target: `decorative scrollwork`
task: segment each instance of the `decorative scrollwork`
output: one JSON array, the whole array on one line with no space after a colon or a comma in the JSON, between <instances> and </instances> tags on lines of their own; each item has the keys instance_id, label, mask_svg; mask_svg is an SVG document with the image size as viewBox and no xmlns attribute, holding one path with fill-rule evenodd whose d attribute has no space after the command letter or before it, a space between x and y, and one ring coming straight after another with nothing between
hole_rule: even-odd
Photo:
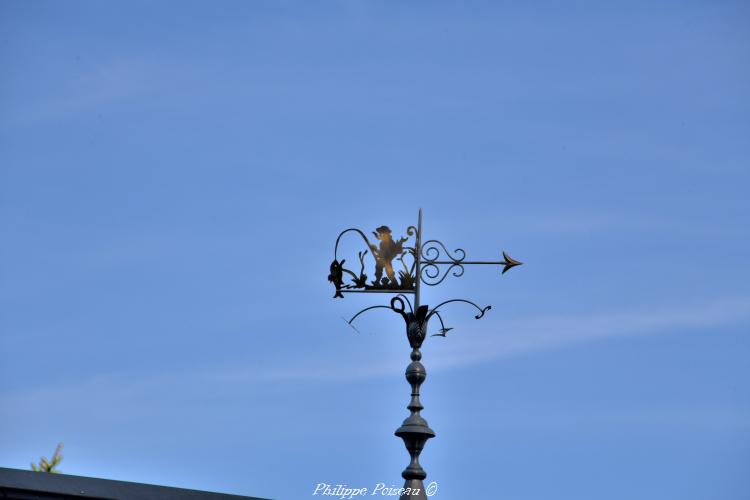
<instances>
[{"instance_id":1,"label":"decorative scrollwork","mask_svg":"<svg viewBox=\"0 0 750 500\"><path fill-rule=\"evenodd\" d=\"M459 277L464 274L464 265L503 265L502 272L504 274L510 269L523 263L509 257L506 252L502 252L503 259L498 261L467 261L465 251L460 248L455 249L452 254L440 240L429 240L423 244L420 254L421 258L421 264L419 272L421 282L430 286L441 284L452 270L452 276ZM445 269L441 269L440 266L449 266Z\"/></svg>"},{"instance_id":2,"label":"decorative scrollwork","mask_svg":"<svg viewBox=\"0 0 750 500\"><path fill-rule=\"evenodd\" d=\"M459 263L465 259L466 255L465 251L460 248L455 249L453 253L460 254L460 257L457 257L452 254L440 240L428 240L422 244L421 260L428 265L429 263L439 261L441 256L440 247L444 251L448 259L455 263Z\"/></svg>"},{"instance_id":3,"label":"decorative scrollwork","mask_svg":"<svg viewBox=\"0 0 750 500\"><path fill-rule=\"evenodd\" d=\"M459 277L463 275L465 270L462 264L458 263L451 264L449 267L441 269L438 264L432 263L423 263L420 271L422 283L423 283L429 286L434 286L443 282L451 270L453 270L452 276Z\"/></svg>"},{"instance_id":4,"label":"decorative scrollwork","mask_svg":"<svg viewBox=\"0 0 750 500\"><path fill-rule=\"evenodd\" d=\"M431 310L425 305L421 305L415 311L409 298L403 294L398 294L391 299L389 305L376 305L365 308L356 313L347 323L355 329L353 323L359 316L368 311L376 309L388 309L399 314L405 320L407 328L407 337L412 348L419 348L427 335L429 321L433 316L437 317L441 327L437 333L431 336L444 336L454 328L444 326L444 322L439 309L447 304L459 302L468 304L474 307L479 313L475 315L475 319L481 319L487 311L491 309L490 305L482 307L471 301L464 299L452 299L439 304Z\"/></svg>"},{"instance_id":5,"label":"decorative scrollwork","mask_svg":"<svg viewBox=\"0 0 750 500\"><path fill-rule=\"evenodd\" d=\"M334 297L342 297L349 292L374 292L394 294L388 305L376 305L364 308L355 314L347 323L354 328L353 323L363 313L376 309L388 309L400 315L406 323L407 337L412 348L418 349L428 334L428 322L435 315L440 326L439 331L431 336L444 336L454 328L445 326L442 314L444 305L461 302L470 305L477 311L474 317L480 320L492 306L481 307L475 303L464 299L454 299L443 302L431 309L421 303L419 283L431 286L440 285L450 273L454 278L463 276L466 266L480 266L484 265L499 266L503 273L523 263L513 259L503 250L501 259L480 261L467 259L465 250L459 247L450 252L442 241L433 239L422 242L422 213L420 209L418 225L406 227L406 237L394 238L389 226L380 226L371 233L378 241L369 239L366 233L353 227L341 232L337 238L328 280L334 284L336 291ZM339 244L346 233L357 233L366 247L357 253L359 272L345 267L346 260L339 258ZM411 237L415 237L411 246L406 243ZM371 270L370 277L366 272L366 268ZM374 259L374 268L369 266Z\"/></svg>"},{"instance_id":6,"label":"decorative scrollwork","mask_svg":"<svg viewBox=\"0 0 750 500\"><path fill-rule=\"evenodd\" d=\"M366 312L375 309L389 309L401 315L406 324L407 337L412 348L420 348L427 335L427 324L430 314L428 306L423 305L414 310L410 301L405 295L399 294L391 299L389 306L383 305L379 305L371 306L361 310L350 319L347 323L353 327L352 323L357 317ZM445 329L444 325L440 332L446 332L451 329ZM409 309L405 309L408 303ZM442 318L440 320L442 326Z\"/></svg>"},{"instance_id":7,"label":"decorative scrollwork","mask_svg":"<svg viewBox=\"0 0 750 500\"><path fill-rule=\"evenodd\" d=\"M475 314L475 319L481 319L487 311L491 309L491 305L486 306L483 308L479 306L475 303L471 301L464 299L450 299L452 300L445 301L439 304L432 309L427 317L428 320L432 315L438 314L439 308L450 303L459 302L468 304L472 306L480 312L476 316Z\"/></svg>"},{"instance_id":8,"label":"decorative scrollwork","mask_svg":"<svg viewBox=\"0 0 750 500\"><path fill-rule=\"evenodd\" d=\"M443 282L451 271L454 277L459 277L463 275L465 270L463 264L466 257L465 251L460 248L455 249L452 254L440 240L428 240L422 246L421 252L422 264L420 271L420 276L421 282L429 286L435 286ZM447 265L447 268L441 268L440 265Z\"/></svg>"}]
</instances>

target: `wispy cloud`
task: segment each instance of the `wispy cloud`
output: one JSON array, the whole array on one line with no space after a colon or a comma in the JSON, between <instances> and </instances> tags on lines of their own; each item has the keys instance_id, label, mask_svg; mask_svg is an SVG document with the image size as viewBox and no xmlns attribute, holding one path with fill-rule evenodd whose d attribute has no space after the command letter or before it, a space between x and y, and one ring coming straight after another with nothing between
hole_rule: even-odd
<instances>
[{"instance_id":1,"label":"wispy cloud","mask_svg":"<svg viewBox=\"0 0 750 500\"><path fill-rule=\"evenodd\" d=\"M683 307L667 307L589 314L550 316L538 318L525 318L512 321L495 321L472 333L470 338L461 335L460 324L454 331L453 338L439 340L450 343L449 347L434 349L430 354L430 371L452 369L521 355L616 337L658 334L732 325L750 320L750 298L721 298ZM370 378L389 374L403 369L403 361L374 362L370 365L359 362L355 365L345 366L333 359L327 361L318 359L314 364L265 372L265 376L275 380L313 380L339 379L342 373L346 373L347 377Z\"/></svg>"},{"instance_id":2,"label":"wispy cloud","mask_svg":"<svg viewBox=\"0 0 750 500\"><path fill-rule=\"evenodd\" d=\"M736 324L750 320L750 298L721 298L701 303L682 307L652 308L637 310L569 316L554 316L524 319L502 323L502 333L491 332L471 338L471 342L459 342L448 352L439 352L432 364L434 369L443 369L462 366L552 349L560 348L570 345L616 337L668 333Z\"/></svg>"},{"instance_id":3,"label":"wispy cloud","mask_svg":"<svg viewBox=\"0 0 750 500\"><path fill-rule=\"evenodd\" d=\"M454 369L589 342L602 341L608 338L685 332L689 330L712 329L746 323L750 320L750 297L716 299L683 307L651 308L618 312L520 319L513 321L498 321L469 334L454 333L453 338L439 339L445 347L431 347L429 365L430 371ZM147 407L131 402L158 399L167 394L172 398L195 397L203 392L213 394L218 386L229 395L237 388L244 390L251 384L259 382L276 383L307 381L341 381L345 373L346 380L376 378L404 370L404 359L396 359L383 362L379 359L371 362L342 363L338 353L331 353L329 358L319 356L304 362L297 360L280 361L264 366L254 365L140 377L99 376L87 382L44 387L21 394L11 394L0 397L0 416L26 412L32 408L73 404L95 398L103 412L111 406L113 418L126 418L120 411L123 405L148 411Z\"/></svg>"}]
</instances>

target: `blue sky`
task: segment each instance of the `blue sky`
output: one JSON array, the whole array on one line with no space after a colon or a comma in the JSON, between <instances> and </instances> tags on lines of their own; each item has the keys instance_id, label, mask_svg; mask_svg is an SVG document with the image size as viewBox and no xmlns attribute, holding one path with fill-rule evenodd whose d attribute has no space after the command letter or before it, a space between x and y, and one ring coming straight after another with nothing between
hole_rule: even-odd
<instances>
[{"instance_id":1,"label":"blue sky","mask_svg":"<svg viewBox=\"0 0 750 500\"><path fill-rule=\"evenodd\" d=\"M526 264L504 275L492 269L473 269L423 293L428 305L462 296L494 307L480 322L461 306L446 312L450 335L428 339L422 351L429 376L423 387L424 415L438 436L427 444L422 462L442 499L467 498L466 485L481 485L480 497L504 499L746 499L750 494L750 269L748 262L750 198L750 9L740 2L404 2L347 0L324 2L0 2L0 353L0 466L23 468L63 440L67 473L288 499L308 498L319 481L369 488L380 482L399 486L408 455L392 433L406 416L408 347L400 318L380 311L363 318L356 333L340 319L381 298L351 296L335 302L326 278L336 236L345 227L406 229L424 208L425 236L464 248L472 259L496 258L503 249Z\"/></svg>"}]
</instances>

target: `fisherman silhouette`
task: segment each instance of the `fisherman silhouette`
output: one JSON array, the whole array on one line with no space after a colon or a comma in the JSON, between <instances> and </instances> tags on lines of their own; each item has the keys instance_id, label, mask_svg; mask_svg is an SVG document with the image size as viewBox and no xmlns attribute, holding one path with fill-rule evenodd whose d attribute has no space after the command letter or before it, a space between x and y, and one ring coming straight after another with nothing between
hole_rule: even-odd
<instances>
[{"instance_id":1,"label":"fisherman silhouette","mask_svg":"<svg viewBox=\"0 0 750 500\"><path fill-rule=\"evenodd\" d=\"M403 244L408 238L402 238L398 240L393 240L391 230L386 226L379 226L373 233L380 242L379 247L375 245L369 245L373 255L376 261L374 285L397 285L398 283L392 264L392 260L403 252ZM384 269L388 278L387 280L383 278L383 273Z\"/></svg>"}]
</instances>

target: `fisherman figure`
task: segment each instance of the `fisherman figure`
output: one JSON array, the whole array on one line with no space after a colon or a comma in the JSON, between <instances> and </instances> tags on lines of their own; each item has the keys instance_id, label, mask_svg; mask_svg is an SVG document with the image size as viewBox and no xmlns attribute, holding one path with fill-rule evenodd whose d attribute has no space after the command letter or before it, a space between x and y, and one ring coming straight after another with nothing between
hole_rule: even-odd
<instances>
[{"instance_id":1,"label":"fisherman figure","mask_svg":"<svg viewBox=\"0 0 750 500\"><path fill-rule=\"evenodd\" d=\"M398 282L392 266L392 260L403 252L403 243L409 238L402 238L396 241L393 240L391 230L386 226L379 226L373 233L380 242L379 248L375 245L370 246L373 255L376 261L375 276L374 285L385 285L389 283L383 283L383 270L385 269L386 274L391 285L397 285Z\"/></svg>"}]
</instances>

